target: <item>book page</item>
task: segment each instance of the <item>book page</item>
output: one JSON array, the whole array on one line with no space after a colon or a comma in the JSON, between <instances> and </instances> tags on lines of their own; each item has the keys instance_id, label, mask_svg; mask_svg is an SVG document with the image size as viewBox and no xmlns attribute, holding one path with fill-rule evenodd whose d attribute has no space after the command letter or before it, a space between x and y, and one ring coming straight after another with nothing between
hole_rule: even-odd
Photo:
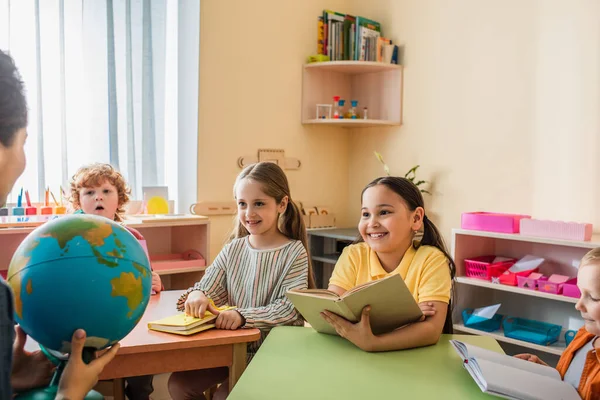
<instances>
[{"instance_id":1,"label":"book page","mask_svg":"<svg viewBox=\"0 0 600 400\"><path fill-rule=\"evenodd\" d=\"M337 299L340 297L337 293L324 289L293 289L289 291L291 292L302 295L306 295L315 296L332 299Z\"/></svg>"},{"instance_id":2,"label":"book page","mask_svg":"<svg viewBox=\"0 0 600 400\"><path fill-rule=\"evenodd\" d=\"M510 367L515 368L519 370L526 371L539 375L560 380L560 375L556 369L516 358L506 355L498 353L462 342L454 340L451 340L451 342L457 350L463 359L468 359L485 360Z\"/></svg>"},{"instance_id":3,"label":"book page","mask_svg":"<svg viewBox=\"0 0 600 400\"><path fill-rule=\"evenodd\" d=\"M572 400L581 399L573 386L559 379L555 379L550 377L528 372L522 369L518 369L481 358L478 358L469 368L477 367L480 370L476 372L481 375L483 379L486 391L492 394L499 394L511 398L526 400L542 400L549 399Z\"/></svg>"},{"instance_id":4,"label":"book page","mask_svg":"<svg viewBox=\"0 0 600 400\"><path fill-rule=\"evenodd\" d=\"M370 320L373 334L380 334L389 332L402 326L419 320L423 314L411 293L400 275L395 274L380 280L375 281L370 285L348 295L342 296L342 301L353 314L360 318L363 308L368 305L371 305Z\"/></svg>"}]
</instances>

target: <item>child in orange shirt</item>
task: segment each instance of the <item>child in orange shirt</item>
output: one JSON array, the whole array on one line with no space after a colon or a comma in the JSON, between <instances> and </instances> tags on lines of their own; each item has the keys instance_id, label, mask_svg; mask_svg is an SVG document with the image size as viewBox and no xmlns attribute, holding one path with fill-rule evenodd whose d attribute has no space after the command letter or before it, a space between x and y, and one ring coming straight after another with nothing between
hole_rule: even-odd
<instances>
[{"instance_id":1,"label":"child in orange shirt","mask_svg":"<svg viewBox=\"0 0 600 400\"><path fill-rule=\"evenodd\" d=\"M583 258L579 267L577 284L581 292L581 296L575 307L581 314L585 324L578 332L573 340L562 354L556 368L561 375L562 379L576 388L581 398L585 400L600 399L600 358L597 353L600 348L600 341L596 340L600 334L600 248L595 248L587 253ZM548 365L534 355L530 354L520 354L515 357L543 365Z\"/></svg>"},{"instance_id":2,"label":"child in orange shirt","mask_svg":"<svg viewBox=\"0 0 600 400\"><path fill-rule=\"evenodd\" d=\"M123 176L110 165L98 163L80 168L73 177L71 183L71 205L78 212L106 217L117 222L123 222L124 206L128 203L130 191ZM126 395L131 400L148 400L153 390L152 382L153 375L127 378ZM152 293L158 293L163 289L160 277L156 272L152 272ZM145 240L137 230L123 225L139 240Z\"/></svg>"}]
</instances>

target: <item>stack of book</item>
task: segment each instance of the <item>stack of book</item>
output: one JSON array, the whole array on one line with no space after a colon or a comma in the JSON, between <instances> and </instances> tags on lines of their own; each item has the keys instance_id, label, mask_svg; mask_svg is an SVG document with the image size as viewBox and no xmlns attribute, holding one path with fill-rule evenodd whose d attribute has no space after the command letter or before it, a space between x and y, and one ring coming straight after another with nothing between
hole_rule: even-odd
<instances>
[{"instance_id":1,"label":"stack of book","mask_svg":"<svg viewBox=\"0 0 600 400\"><path fill-rule=\"evenodd\" d=\"M324 9L323 15L318 17L318 41L317 54L328 56L330 61L341 61L345 60L378 62L398 64L398 46L393 44L391 40L383 37L380 23L363 17L340 13Z\"/></svg>"}]
</instances>

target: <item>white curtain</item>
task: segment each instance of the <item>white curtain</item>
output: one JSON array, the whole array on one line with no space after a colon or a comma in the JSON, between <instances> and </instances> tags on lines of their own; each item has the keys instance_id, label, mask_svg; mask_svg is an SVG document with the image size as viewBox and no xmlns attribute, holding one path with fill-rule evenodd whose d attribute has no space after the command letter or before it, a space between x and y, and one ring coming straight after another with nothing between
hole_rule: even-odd
<instances>
[{"instance_id":1,"label":"white curtain","mask_svg":"<svg viewBox=\"0 0 600 400\"><path fill-rule=\"evenodd\" d=\"M174 200L178 209L183 210L196 200L198 73L199 33L199 1L193 0L0 0L0 49L8 50L13 57L25 81L29 108L28 140L26 147L28 166L17 184L9 201L13 201L21 187L28 189L33 200L41 199L46 186L56 193L60 184L66 189L70 178L79 166L95 162L109 162L123 173L133 190L133 198L142 199L142 186L168 186L170 199Z\"/></svg>"}]
</instances>

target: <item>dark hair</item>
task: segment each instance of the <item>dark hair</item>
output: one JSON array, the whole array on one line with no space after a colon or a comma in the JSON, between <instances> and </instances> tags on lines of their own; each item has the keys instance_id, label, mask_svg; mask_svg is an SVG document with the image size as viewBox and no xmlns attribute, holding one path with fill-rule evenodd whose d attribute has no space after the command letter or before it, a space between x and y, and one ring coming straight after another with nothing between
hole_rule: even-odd
<instances>
[{"instance_id":1,"label":"dark hair","mask_svg":"<svg viewBox=\"0 0 600 400\"><path fill-rule=\"evenodd\" d=\"M27 118L28 114L26 100L24 93L24 86L19 73L11 56L0 50L0 143L5 147L11 147L18 131L27 126Z\"/></svg>"},{"instance_id":2,"label":"dark hair","mask_svg":"<svg viewBox=\"0 0 600 400\"><path fill-rule=\"evenodd\" d=\"M369 183L363 190L361 194L361 200L366 189L379 185L384 185L389 189L393 191L403 199L408 209L412 211L419 207L424 208L424 199L419 189L413 182L408 179L401 177L386 176L378 178ZM419 245L426 245L435 247L441 251L447 258L451 277L453 283L456 272L456 267L454 262L448 251L443 238L438 229L428 217L424 214L423 223L423 236ZM452 295L448 306L448 310L443 330L443 333L453 333L452 324ZM452 288L451 293L454 292L452 283Z\"/></svg>"},{"instance_id":3,"label":"dark hair","mask_svg":"<svg viewBox=\"0 0 600 400\"><path fill-rule=\"evenodd\" d=\"M288 196L288 205L278 224L279 231L290 239L300 240L306 249L308 262L308 288L316 288L314 278L307 240L307 234L303 218L299 208L294 202L291 197L288 181L284 172L277 164L269 162L260 162L248 166L238 175L234 187L234 198L235 196L235 190L240 181L247 178L261 184L263 190L266 195L275 199L277 204L281 203L284 197ZM240 238L248 235L249 233L245 227L240 223L239 218L236 218L236 225L231 235L231 239Z\"/></svg>"}]
</instances>

